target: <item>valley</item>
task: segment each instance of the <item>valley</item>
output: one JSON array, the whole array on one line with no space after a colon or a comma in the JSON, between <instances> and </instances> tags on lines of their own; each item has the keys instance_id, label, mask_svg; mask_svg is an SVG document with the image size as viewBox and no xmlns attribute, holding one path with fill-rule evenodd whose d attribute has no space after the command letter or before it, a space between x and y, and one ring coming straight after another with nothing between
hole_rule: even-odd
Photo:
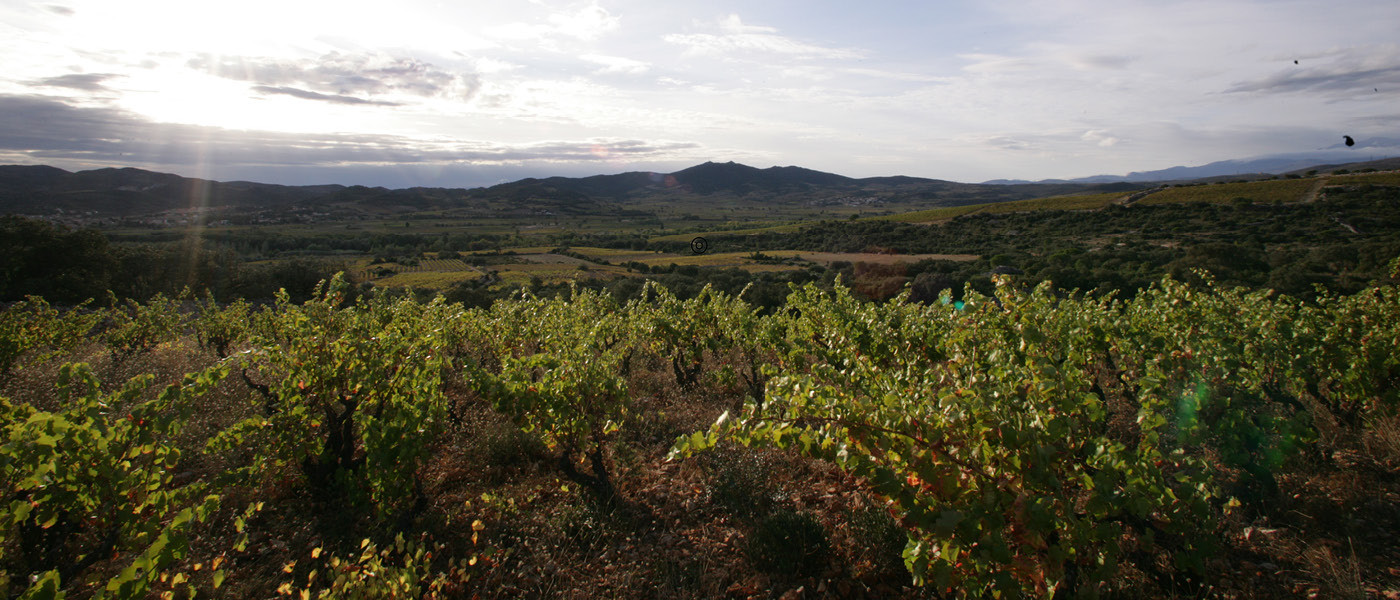
<instances>
[{"instance_id":1,"label":"valley","mask_svg":"<svg viewBox=\"0 0 1400 600\"><path fill-rule=\"evenodd\" d=\"M164 179L168 188L61 183L61 174L0 222L0 476L22 501L0 505L0 565L10 592L253 597L779 597L906 598L1122 594L1137 597L1374 596L1397 585L1397 380L1400 332L1400 174L1354 167L1244 181L1007 186L832 179L820 173L710 165L682 191L614 179L555 180L479 190L280 189L276 203L236 185ZM155 173L100 173L159 180Z\"/></svg>"}]
</instances>

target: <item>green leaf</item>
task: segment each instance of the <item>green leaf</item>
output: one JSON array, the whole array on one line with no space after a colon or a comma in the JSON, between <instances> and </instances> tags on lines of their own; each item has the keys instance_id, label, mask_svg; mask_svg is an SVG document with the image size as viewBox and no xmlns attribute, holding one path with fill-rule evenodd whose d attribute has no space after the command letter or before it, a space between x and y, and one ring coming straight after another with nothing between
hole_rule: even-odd
<instances>
[{"instance_id":1,"label":"green leaf","mask_svg":"<svg viewBox=\"0 0 1400 600\"><path fill-rule=\"evenodd\" d=\"M59 574L57 570L52 570L42 574L37 581L26 590L19 598L23 600L61 600L67 596L61 589Z\"/></svg>"},{"instance_id":2,"label":"green leaf","mask_svg":"<svg viewBox=\"0 0 1400 600\"><path fill-rule=\"evenodd\" d=\"M940 512L938 517L934 525L935 534L942 538L946 538L951 537L956 528L964 519L964 515L961 511L955 510L945 510Z\"/></svg>"}]
</instances>

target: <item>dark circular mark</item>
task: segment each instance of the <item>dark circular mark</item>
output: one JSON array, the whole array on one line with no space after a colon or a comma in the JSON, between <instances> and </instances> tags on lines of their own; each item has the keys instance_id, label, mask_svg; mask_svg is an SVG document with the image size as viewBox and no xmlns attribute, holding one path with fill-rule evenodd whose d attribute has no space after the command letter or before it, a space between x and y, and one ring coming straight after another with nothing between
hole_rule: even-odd
<instances>
[{"instance_id":1,"label":"dark circular mark","mask_svg":"<svg viewBox=\"0 0 1400 600\"><path fill-rule=\"evenodd\" d=\"M690 247L693 253L697 255L703 254L707 252L709 247L708 241L701 237L696 237L691 240Z\"/></svg>"}]
</instances>

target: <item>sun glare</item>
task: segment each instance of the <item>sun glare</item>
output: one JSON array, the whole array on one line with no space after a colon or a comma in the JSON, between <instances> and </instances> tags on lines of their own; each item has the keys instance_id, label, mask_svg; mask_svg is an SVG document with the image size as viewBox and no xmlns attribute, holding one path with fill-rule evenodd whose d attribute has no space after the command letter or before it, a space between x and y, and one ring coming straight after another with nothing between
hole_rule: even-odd
<instances>
[{"instance_id":1,"label":"sun glare","mask_svg":"<svg viewBox=\"0 0 1400 600\"><path fill-rule=\"evenodd\" d=\"M233 129L254 129L287 132L327 132L345 130L347 122L343 108L289 98L259 94L251 89L246 82L230 80L188 70L154 70L135 74L122 84L130 91L120 100L125 108L159 122L212 126Z\"/></svg>"}]
</instances>

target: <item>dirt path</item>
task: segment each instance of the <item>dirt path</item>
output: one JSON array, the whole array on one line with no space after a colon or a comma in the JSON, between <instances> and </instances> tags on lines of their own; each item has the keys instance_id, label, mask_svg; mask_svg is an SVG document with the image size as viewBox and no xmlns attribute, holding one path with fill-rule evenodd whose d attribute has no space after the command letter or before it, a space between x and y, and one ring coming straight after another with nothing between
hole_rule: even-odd
<instances>
[{"instance_id":1,"label":"dirt path","mask_svg":"<svg viewBox=\"0 0 1400 600\"><path fill-rule=\"evenodd\" d=\"M1144 197L1169 188L1164 184L1162 186L1136 192L1128 196L1115 200L1115 203L1125 206L1131 205Z\"/></svg>"},{"instance_id":2,"label":"dirt path","mask_svg":"<svg viewBox=\"0 0 1400 600\"><path fill-rule=\"evenodd\" d=\"M1305 203L1313 203L1329 178L1325 176L1319 176L1314 184L1307 194L1303 197L1302 202Z\"/></svg>"}]
</instances>

